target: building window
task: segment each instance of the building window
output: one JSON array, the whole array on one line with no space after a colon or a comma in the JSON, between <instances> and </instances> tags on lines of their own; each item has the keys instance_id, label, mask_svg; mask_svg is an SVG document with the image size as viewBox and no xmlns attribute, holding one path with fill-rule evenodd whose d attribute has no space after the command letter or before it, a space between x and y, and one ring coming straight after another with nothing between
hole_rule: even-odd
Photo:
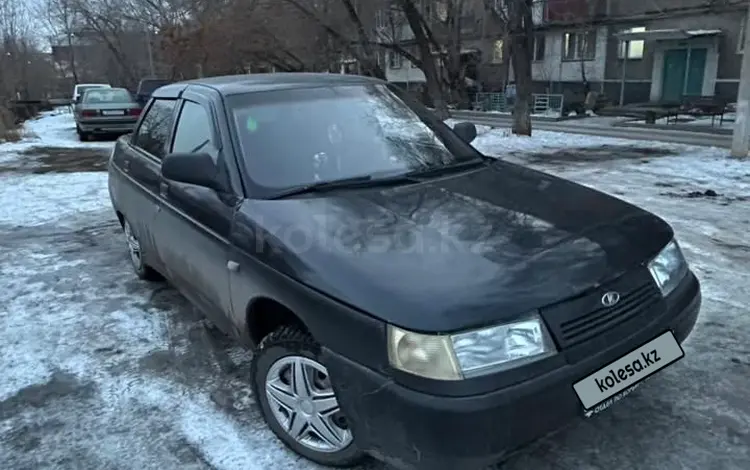
<instances>
[{"instance_id":1,"label":"building window","mask_svg":"<svg viewBox=\"0 0 750 470\"><path fill-rule=\"evenodd\" d=\"M402 67L403 57L398 53L394 51L390 51L388 54L389 60L389 68L393 69L397 69Z\"/></svg>"},{"instance_id":2,"label":"building window","mask_svg":"<svg viewBox=\"0 0 750 470\"><path fill-rule=\"evenodd\" d=\"M492 58L492 63L498 64L503 63L504 57L504 40L496 40L493 45Z\"/></svg>"},{"instance_id":3,"label":"building window","mask_svg":"<svg viewBox=\"0 0 750 470\"><path fill-rule=\"evenodd\" d=\"M627 55L627 59L642 59L644 55L645 44L645 40L633 40L631 41L620 41L618 52L618 59L624 59ZM622 31L625 32L645 32L647 27L633 27Z\"/></svg>"},{"instance_id":4,"label":"building window","mask_svg":"<svg viewBox=\"0 0 750 470\"><path fill-rule=\"evenodd\" d=\"M387 26L387 13L383 10L379 10L376 12L375 25L377 29L385 29Z\"/></svg>"},{"instance_id":5,"label":"building window","mask_svg":"<svg viewBox=\"0 0 750 470\"><path fill-rule=\"evenodd\" d=\"M563 60L567 61L580 60L592 60L595 58L596 46L596 30L590 30L592 31L564 33L562 46L563 48Z\"/></svg>"},{"instance_id":6,"label":"building window","mask_svg":"<svg viewBox=\"0 0 750 470\"><path fill-rule=\"evenodd\" d=\"M542 33L534 35L533 50L533 61L543 61L545 56L546 44L546 35Z\"/></svg>"},{"instance_id":7,"label":"building window","mask_svg":"<svg viewBox=\"0 0 750 470\"><path fill-rule=\"evenodd\" d=\"M738 37L737 52L739 54L743 54L744 52L744 48L746 37L745 19L743 18L741 21L741 28L740 33Z\"/></svg>"}]
</instances>

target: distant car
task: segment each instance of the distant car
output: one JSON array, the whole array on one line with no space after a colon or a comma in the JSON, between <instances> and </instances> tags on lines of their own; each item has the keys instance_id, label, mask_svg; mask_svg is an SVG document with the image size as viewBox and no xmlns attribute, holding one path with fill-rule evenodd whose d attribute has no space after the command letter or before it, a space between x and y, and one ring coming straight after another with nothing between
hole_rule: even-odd
<instances>
[{"instance_id":1,"label":"distant car","mask_svg":"<svg viewBox=\"0 0 750 470\"><path fill-rule=\"evenodd\" d=\"M109 194L125 235L130 261L139 278L165 276L220 329L255 349L248 377L262 416L281 441L301 455L323 465L348 467L368 453L400 469L465 470L487 468L515 450L575 420L599 413L629 394L641 381L683 357L681 345L693 329L701 306L701 289L667 223L652 213L591 188L480 153L471 145L477 129L468 122L451 128L399 89L377 79L339 74L262 74L203 79L164 86L155 92L133 135L118 139L109 161Z\"/></svg>"},{"instance_id":2,"label":"distant car","mask_svg":"<svg viewBox=\"0 0 750 470\"><path fill-rule=\"evenodd\" d=\"M89 84L78 84L74 86L73 96L72 100L74 104L78 103L82 95L86 90L100 88L111 88L111 85L105 84L87 83Z\"/></svg>"},{"instance_id":3,"label":"distant car","mask_svg":"<svg viewBox=\"0 0 750 470\"><path fill-rule=\"evenodd\" d=\"M169 84L173 81L166 79L161 79L151 78L149 79L142 79L139 83L137 90L135 94L136 101L143 106L145 106L154 91L160 87Z\"/></svg>"},{"instance_id":4,"label":"distant car","mask_svg":"<svg viewBox=\"0 0 750 470\"><path fill-rule=\"evenodd\" d=\"M91 135L116 135L128 133L132 131L140 115L142 108L134 99L128 90L121 88L94 88L85 91L74 111L76 130L81 141L87 141Z\"/></svg>"}]
</instances>

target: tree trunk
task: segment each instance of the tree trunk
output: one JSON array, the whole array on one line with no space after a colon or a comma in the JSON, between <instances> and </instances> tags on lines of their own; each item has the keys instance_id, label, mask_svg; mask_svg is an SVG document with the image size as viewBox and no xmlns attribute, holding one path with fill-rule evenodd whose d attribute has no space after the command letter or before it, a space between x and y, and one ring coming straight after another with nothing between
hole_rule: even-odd
<instances>
[{"instance_id":1,"label":"tree trunk","mask_svg":"<svg viewBox=\"0 0 750 470\"><path fill-rule=\"evenodd\" d=\"M398 0L403 10L407 21L414 34L416 42L420 52L420 56L422 63L422 70L425 76L427 91L431 99L435 112L440 119L446 119L450 116L444 95L443 88L433 52L430 47L431 43L428 38L423 28L422 16L412 0Z\"/></svg>"},{"instance_id":2,"label":"tree trunk","mask_svg":"<svg viewBox=\"0 0 750 470\"><path fill-rule=\"evenodd\" d=\"M71 72L73 76L74 81L75 85L79 83L79 81L76 64L76 59L77 59L72 39L72 33L66 26L67 45L70 56L70 60Z\"/></svg>"},{"instance_id":3,"label":"tree trunk","mask_svg":"<svg viewBox=\"0 0 750 470\"><path fill-rule=\"evenodd\" d=\"M531 45L533 34L533 27L532 10L533 0L513 0L509 6L509 26L511 41L511 61L513 66L516 89L516 99L513 114L512 132L517 135L531 136L532 130L531 115L532 95Z\"/></svg>"}]
</instances>

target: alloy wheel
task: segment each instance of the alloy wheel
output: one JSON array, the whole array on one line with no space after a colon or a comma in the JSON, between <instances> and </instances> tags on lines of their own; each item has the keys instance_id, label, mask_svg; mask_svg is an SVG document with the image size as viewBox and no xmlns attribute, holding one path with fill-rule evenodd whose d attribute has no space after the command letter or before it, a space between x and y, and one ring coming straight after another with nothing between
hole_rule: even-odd
<instances>
[{"instance_id":1,"label":"alloy wheel","mask_svg":"<svg viewBox=\"0 0 750 470\"><path fill-rule=\"evenodd\" d=\"M130 222L124 221L124 231L128 247L129 254L132 262L136 269L140 269L142 265L142 261L140 244L132 230L132 228L129 223Z\"/></svg>"},{"instance_id":2,"label":"alloy wheel","mask_svg":"<svg viewBox=\"0 0 750 470\"><path fill-rule=\"evenodd\" d=\"M298 443L314 451L325 453L334 453L346 448L352 442L353 437L342 414L326 368L318 362L309 358L300 356L284 356L276 361L268 371L265 383L265 390L272 413L284 431Z\"/></svg>"}]
</instances>

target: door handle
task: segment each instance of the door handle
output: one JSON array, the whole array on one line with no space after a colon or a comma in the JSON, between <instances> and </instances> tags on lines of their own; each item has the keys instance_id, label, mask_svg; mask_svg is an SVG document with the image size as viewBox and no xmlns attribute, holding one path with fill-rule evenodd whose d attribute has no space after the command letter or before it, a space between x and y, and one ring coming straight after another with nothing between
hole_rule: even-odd
<instances>
[{"instance_id":1,"label":"door handle","mask_svg":"<svg viewBox=\"0 0 750 470\"><path fill-rule=\"evenodd\" d=\"M232 272L236 272L238 271L240 267L239 263L238 263L234 261L228 261L227 264L227 268Z\"/></svg>"},{"instance_id":2,"label":"door handle","mask_svg":"<svg viewBox=\"0 0 750 470\"><path fill-rule=\"evenodd\" d=\"M161 182L159 186L160 194L163 197L167 197L169 188L169 185L165 182Z\"/></svg>"}]
</instances>

